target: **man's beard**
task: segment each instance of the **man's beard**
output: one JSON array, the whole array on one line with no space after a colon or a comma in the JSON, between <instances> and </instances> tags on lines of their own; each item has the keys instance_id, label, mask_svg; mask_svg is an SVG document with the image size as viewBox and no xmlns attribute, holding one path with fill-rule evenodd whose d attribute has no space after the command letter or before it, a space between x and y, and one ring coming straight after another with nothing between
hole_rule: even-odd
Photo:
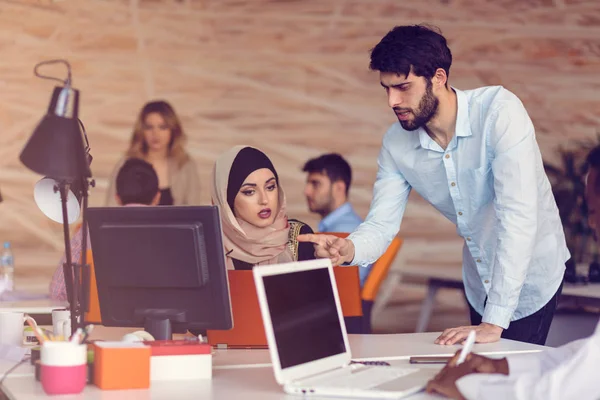
<instances>
[{"instance_id":1,"label":"man's beard","mask_svg":"<svg viewBox=\"0 0 600 400\"><path fill-rule=\"evenodd\" d=\"M327 201L324 201L320 203L314 202L311 208L310 204L309 207L310 211L318 214L324 217L333 211L333 205L334 203L332 194L330 193L327 199Z\"/></svg>"},{"instance_id":2,"label":"man's beard","mask_svg":"<svg viewBox=\"0 0 600 400\"><path fill-rule=\"evenodd\" d=\"M439 100L434 95L432 91L432 83L428 80L425 94L424 94L419 103L417 110L398 108L393 108L396 113L403 111L410 111L415 117L411 120L407 120L403 121L399 119L401 126L408 131L413 131L425 125L436 115L439 104Z\"/></svg>"}]
</instances>

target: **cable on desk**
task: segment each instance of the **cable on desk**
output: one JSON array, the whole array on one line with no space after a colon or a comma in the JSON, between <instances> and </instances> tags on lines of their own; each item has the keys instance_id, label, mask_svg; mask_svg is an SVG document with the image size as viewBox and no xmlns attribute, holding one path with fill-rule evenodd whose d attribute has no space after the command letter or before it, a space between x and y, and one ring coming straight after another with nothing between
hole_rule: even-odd
<instances>
[{"instance_id":1,"label":"cable on desk","mask_svg":"<svg viewBox=\"0 0 600 400\"><path fill-rule=\"evenodd\" d=\"M15 370L21 365L26 362L30 360L30 357L24 357L23 359L6 371L0 380L0 385L2 385L4 381L8 376L11 373Z\"/></svg>"}]
</instances>

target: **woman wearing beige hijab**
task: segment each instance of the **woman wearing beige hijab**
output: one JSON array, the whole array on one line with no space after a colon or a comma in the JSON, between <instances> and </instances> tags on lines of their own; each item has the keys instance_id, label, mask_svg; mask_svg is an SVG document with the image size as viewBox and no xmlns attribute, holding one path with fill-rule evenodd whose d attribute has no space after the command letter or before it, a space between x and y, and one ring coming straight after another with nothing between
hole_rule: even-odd
<instances>
[{"instance_id":1,"label":"woman wearing beige hijab","mask_svg":"<svg viewBox=\"0 0 600 400\"><path fill-rule=\"evenodd\" d=\"M214 166L212 174L212 190L211 194L213 203L219 207L228 269L250 269L255 265L273 264L314 259L314 249L310 243L300 243L295 239L299 234L312 233L312 229L298 220L288 220L286 209L286 199L273 164L265 154L256 148L245 146L236 146L219 157Z\"/></svg>"}]
</instances>

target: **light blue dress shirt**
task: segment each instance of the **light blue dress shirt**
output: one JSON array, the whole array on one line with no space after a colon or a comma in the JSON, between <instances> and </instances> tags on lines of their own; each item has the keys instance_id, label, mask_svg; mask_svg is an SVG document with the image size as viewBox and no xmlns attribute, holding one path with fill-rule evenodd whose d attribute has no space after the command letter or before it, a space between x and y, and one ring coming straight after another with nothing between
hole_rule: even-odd
<instances>
[{"instance_id":1,"label":"light blue dress shirt","mask_svg":"<svg viewBox=\"0 0 600 400\"><path fill-rule=\"evenodd\" d=\"M542 308L554 295L562 281L566 262L570 256L555 201L543 165L533 125L521 101L512 93L500 86L464 91L456 90L458 108L455 133L446 149L442 149L422 128L411 132L404 130L399 123L393 124L385 134L378 161L378 170L371 207L365 222L349 237L355 245L354 264L370 264L382 254L399 230L411 187L458 227L456 232L465 239L463 250L463 278L468 301L483 317L483 321L507 328L510 322L530 315Z\"/></svg>"},{"instance_id":2,"label":"light blue dress shirt","mask_svg":"<svg viewBox=\"0 0 600 400\"><path fill-rule=\"evenodd\" d=\"M323 218L318 225L318 230L321 232L347 232L349 233L355 230L363 221L363 220L354 210L350 203L346 202Z\"/></svg>"},{"instance_id":3,"label":"light blue dress shirt","mask_svg":"<svg viewBox=\"0 0 600 400\"><path fill-rule=\"evenodd\" d=\"M350 203L346 202L323 218L318 225L319 232L352 232L364 221L354 210ZM359 269L360 285L363 286L372 268L372 264L368 264L360 267Z\"/></svg>"}]
</instances>

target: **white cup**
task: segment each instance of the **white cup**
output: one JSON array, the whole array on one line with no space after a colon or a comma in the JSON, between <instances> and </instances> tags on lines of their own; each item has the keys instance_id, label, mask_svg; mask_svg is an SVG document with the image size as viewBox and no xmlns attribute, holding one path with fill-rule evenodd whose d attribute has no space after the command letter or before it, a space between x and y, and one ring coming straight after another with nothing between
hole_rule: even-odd
<instances>
[{"instance_id":1,"label":"white cup","mask_svg":"<svg viewBox=\"0 0 600 400\"><path fill-rule=\"evenodd\" d=\"M52 311L52 315L53 333L55 337L62 336L67 339L72 335L71 326L71 321L70 319L71 315L69 310L61 309L56 309Z\"/></svg>"},{"instance_id":2,"label":"white cup","mask_svg":"<svg viewBox=\"0 0 600 400\"><path fill-rule=\"evenodd\" d=\"M31 319L36 326L35 321L30 317L21 312L0 312L0 343L4 344L8 344L16 346L22 346L23 342L24 324L27 319Z\"/></svg>"}]
</instances>

